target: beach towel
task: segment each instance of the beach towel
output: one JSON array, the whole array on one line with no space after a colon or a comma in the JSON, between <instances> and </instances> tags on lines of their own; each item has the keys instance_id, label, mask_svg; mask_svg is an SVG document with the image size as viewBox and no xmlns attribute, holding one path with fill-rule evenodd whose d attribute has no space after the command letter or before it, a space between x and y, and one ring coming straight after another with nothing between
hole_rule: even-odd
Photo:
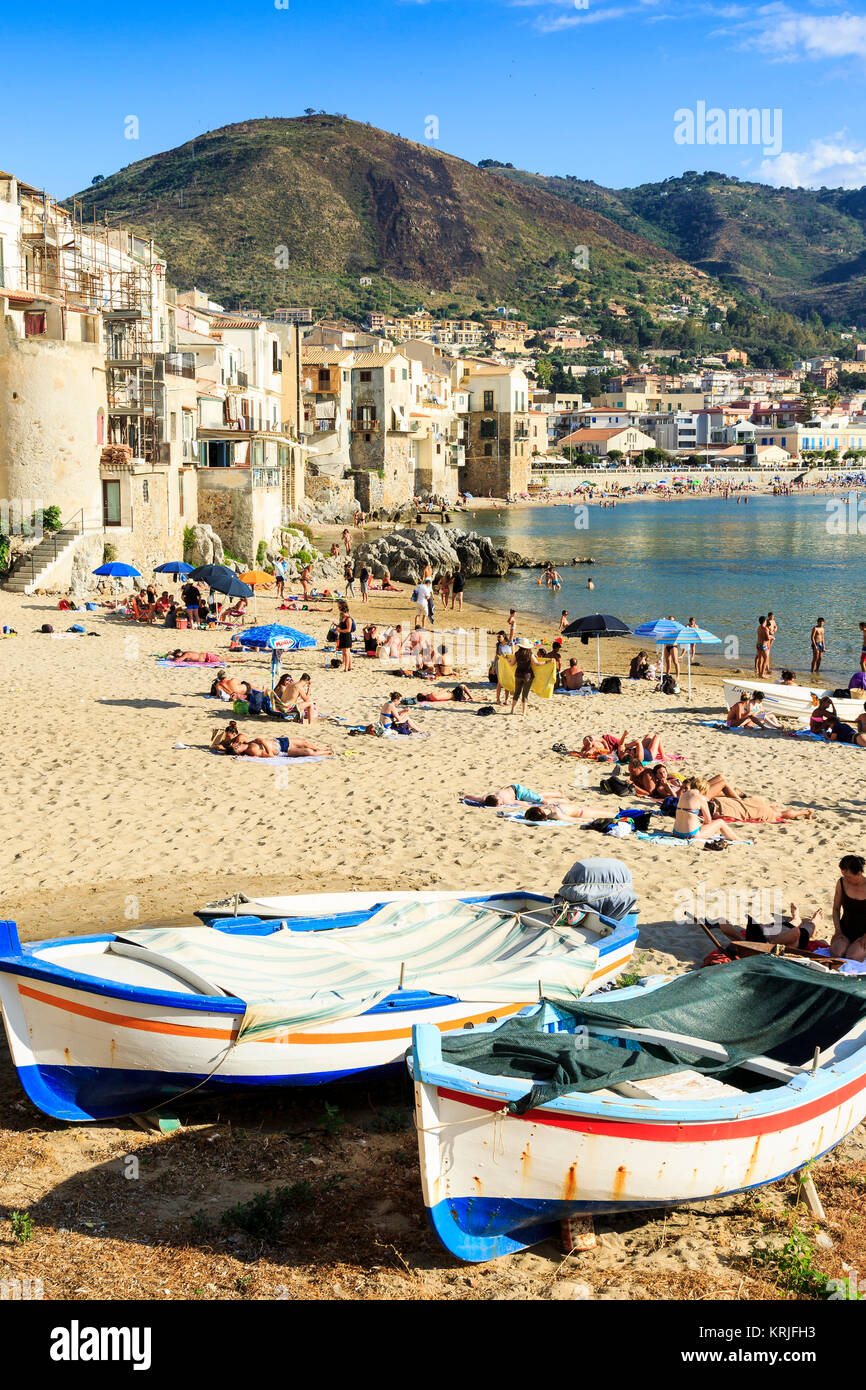
<instances>
[{"instance_id":1,"label":"beach towel","mask_svg":"<svg viewBox=\"0 0 866 1390\"><path fill-rule=\"evenodd\" d=\"M682 845L695 844L702 848L706 845L707 840L686 839L675 835L671 832L661 831L634 831L634 838L667 843L674 843ZM747 845L754 845L752 839L736 842L730 841L726 842L732 847L737 843Z\"/></svg>"},{"instance_id":2,"label":"beach towel","mask_svg":"<svg viewBox=\"0 0 866 1390\"><path fill-rule=\"evenodd\" d=\"M183 661L173 660L166 656L157 657L157 664L164 667L179 668L221 667L225 664L221 659L196 661Z\"/></svg>"},{"instance_id":3,"label":"beach towel","mask_svg":"<svg viewBox=\"0 0 866 1390\"><path fill-rule=\"evenodd\" d=\"M813 733L808 729L795 730L768 728L763 729L741 728L733 728L723 721L700 721L701 726L740 735L771 734L803 739L825 743L830 742L822 735ZM842 745L843 746L860 748L859 745Z\"/></svg>"},{"instance_id":4,"label":"beach towel","mask_svg":"<svg viewBox=\"0 0 866 1390\"><path fill-rule=\"evenodd\" d=\"M266 758L237 758L231 759L236 762L266 764L277 764L300 763L304 762L326 760L335 755L325 755L291 756L287 754ZM210 752L217 756L228 759L230 755L221 754L215 749L211 749Z\"/></svg>"},{"instance_id":5,"label":"beach towel","mask_svg":"<svg viewBox=\"0 0 866 1390\"><path fill-rule=\"evenodd\" d=\"M555 661L551 660L542 664L535 672L531 688L532 693L543 699L549 698L554 694L556 677L556 666ZM515 670L505 658L499 657L497 667L499 684L502 689L513 693L515 689Z\"/></svg>"}]
</instances>

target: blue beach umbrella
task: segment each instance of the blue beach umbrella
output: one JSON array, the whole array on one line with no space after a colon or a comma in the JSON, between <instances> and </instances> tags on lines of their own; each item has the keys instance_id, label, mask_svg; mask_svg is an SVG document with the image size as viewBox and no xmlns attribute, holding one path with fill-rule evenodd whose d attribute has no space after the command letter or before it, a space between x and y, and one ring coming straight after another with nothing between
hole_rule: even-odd
<instances>
[{"instance_id":1,"label":"blue beach umbrella","mask_svg":"<svg viewBox=\"0 0 866 1390\"><path fill-rule=\"evenodd\" d=\"M182 561L171 561L163 564L155 569L153 573L160 574L168 574L176 576L187 575L192 572L194 567Z\"/></svg>"},{"instance_id":2,"label":"blue beach umbrella","mask_svg":"<svg viewBox=\"0 0 866 1390\"><path fill-rule=\"evenodd\" d=\"M253 596L252 588L238 579L234 571L223 565L209 564L189 571L189 578L195 581L199 581L207 584L211 590L232 597L243 597L248 598Z\"/></svg>"},{"instance_id":3,"label":"blue beach umbrella","mask_svg":"<svg viewBox=\"0 0 866 1390\"><path fill-rule=\"evenodd\" d=\"M101 577L110 577L141 578L141 572L132 566L121 562L111 562L103 565L93 571L93 575Z\"/></svg>"},{"instance_id":4,"label":"blue beach umbrella","mask_svg":"<svg viewBox=\"0 0 866 1390\"><path fill-rule=\"evenodd\" d=\"M269 624L247 629L238 635L239 644L251 650L269 650L273 652L272 665L272 683L276 684L279 674L282 652L316 647L316 640L308 634L281 624Z\"/></svg>"}]
</instances>

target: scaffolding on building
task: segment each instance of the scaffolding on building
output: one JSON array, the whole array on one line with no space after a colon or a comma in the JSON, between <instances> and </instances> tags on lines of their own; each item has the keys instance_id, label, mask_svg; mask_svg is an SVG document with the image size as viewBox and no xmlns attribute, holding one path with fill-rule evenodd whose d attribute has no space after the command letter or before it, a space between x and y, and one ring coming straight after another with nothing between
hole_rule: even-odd
<instances>
[{"instance_id":1,"label":"scaffolding on building","mask_svg":"<svg viewBox=\"0 0 866 1390\"><path fill-rule=\"evenodd\" d=\"M162 344L163 325L158 323L157 285L165 270L152 242L120 227L110 227L106 213L101 221L86 219L79 199L73 199L70 209L62 206L41 190L19 183L20 208L19 289L35 299L60 306L62 312L76 312L89 317L91 341L98 341L101 320L106 362L107 444L128 446L132 455L153 463L160 462L165 410L164 350L157 351L157 331Z\"/></svg>"}]
</instances>

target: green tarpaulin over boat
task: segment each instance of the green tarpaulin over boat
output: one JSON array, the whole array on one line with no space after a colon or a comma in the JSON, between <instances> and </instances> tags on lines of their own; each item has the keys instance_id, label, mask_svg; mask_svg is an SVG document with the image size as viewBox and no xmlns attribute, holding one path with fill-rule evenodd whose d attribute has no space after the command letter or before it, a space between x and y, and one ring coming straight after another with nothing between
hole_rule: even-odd
<instances>
[{"instance_id":1,"label":"green tarpaulin over boat","mask_svg":"<svg viewBox=\"0 0 866 1390\"><path fill-rule=\"evenodd\" d=\"M551 1015L544 1010L531 1017L512 1019L492 1032L449 1035L442 1039L443 1061L482 1073L535 1081L529 1094L508 1108L519 1114L566 1092L590 1092L628 1081L659 1076L685 1068L722 1079L736 1071L741 1061L760 1055L795 1066L810 1062L816 1047L826 1048L866 1016L866 982L825 972L781 958L758 956L721 967L690 972L657 989L618 1002L616 992L572 1005L556 1000L555 1013L567 1023L568 1032L545 1032ZM622 1045L572 1030L605 1027L654 1029L723 1045L729 1058L722 1061L662 1043L629 1041Z\"/></svg>"}]
</instances>

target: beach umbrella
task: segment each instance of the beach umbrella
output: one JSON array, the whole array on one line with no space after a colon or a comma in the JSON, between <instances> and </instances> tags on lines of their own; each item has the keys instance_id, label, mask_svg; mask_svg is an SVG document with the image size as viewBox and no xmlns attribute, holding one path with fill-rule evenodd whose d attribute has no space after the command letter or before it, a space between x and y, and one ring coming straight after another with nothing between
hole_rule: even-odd
<instances>
[{"instance_id":1,"label":"beach umbrella","mask_svg":"<svg viewBox=\"0 0 866 1390\"><path fill-rule=\"evenodd\" d=\"M244 647L255 650L269 650L273 651L272 664L272 685L275 685L279 675L282 652L316 647L316 640L308 634L281 624L270 624L247 629L238 635L238 642Z\"/></svg>"},{"instance_id":2,"label":"beach umbrella","mask_svg":"<svg viewBox=\"0 0 866 1390\"><path fill-rule=\"evenodd\" d=\"M664 641L668 642L682 631L686 630L683 625L674 619L658 618L653 620L649 620L637 626L633 631L633 635L638 638L654 641Z\"/></svg>"},{"instance_id":3,"label":"beach umbrella","mask_svg":"<svg viewBox=\"0 0 866 1390\"><path fill-rule=\"evenodd\" d=\"M621 620L613 615L593 614L574 620L563 629L562 635L570 637L574 636L587 637L595 636L597 643L597 674L599 685L601 680L600 649L600 638L608 637L631 636L631 629Z\"/></svg>"},{"instance_id":4,"label":"beach umbrella","mask_svg":"<svg viewBox=\"0 0 866 1390\"><path fill-rule=\"evenodd\" d=\"M93 575L103 577L112 577L141 578L141 572L132 566L121 562L111 562L103 565L93 571Z\"/></svg>"},{"instance_id":5,"label":"beach umbrella","mask_svg":"<svg viewBox=\"0 0 866 1390\"><path fill-rule=\"evenodd\" d=\"M259 570L251 570L242 573L240 576L241 581L250 585L253 589L254 605L254 616L257 617L257 596L255 590L257 585L262 585L274 583L274 576L263 571Z\"/></svg>"},{"instance_id":6,"label":"beach umbrella","mask_svg":"<svg viewBox=\"0 0 866 1390\"><path fill-rule=\"evenodd\" d=\"M185 576L192 572L194 567L182 561L171 561L163 564L154 570L154 574L169 574L175 576Z\"/></svg>"},{"instance_id":7,"label":"beach umbrella","mask_svg":"<svg viewBox=\"0 0 866 1390\"><path fill-rule=\"evenodd\" d=\"M705 645L718 644L723 640L703 628L684 626L677 636L677 644L686 646L688 679L688 698L691 699L692 692L691 671L692 652L697 645Z\"/></svg>"},{"instance_id":8,"label":"beach umbrella","mask_svg":"<svg viewBox=\"0 0 866 1390\"><path fill-rule=\"evenodd\" d=\"M253 596L253 590L239 579L235 572L223 565L209 564L190 571L188 577L192 580L206 583L211 590L227 596L236 598Z\"/></svg>"}]
</instances>

